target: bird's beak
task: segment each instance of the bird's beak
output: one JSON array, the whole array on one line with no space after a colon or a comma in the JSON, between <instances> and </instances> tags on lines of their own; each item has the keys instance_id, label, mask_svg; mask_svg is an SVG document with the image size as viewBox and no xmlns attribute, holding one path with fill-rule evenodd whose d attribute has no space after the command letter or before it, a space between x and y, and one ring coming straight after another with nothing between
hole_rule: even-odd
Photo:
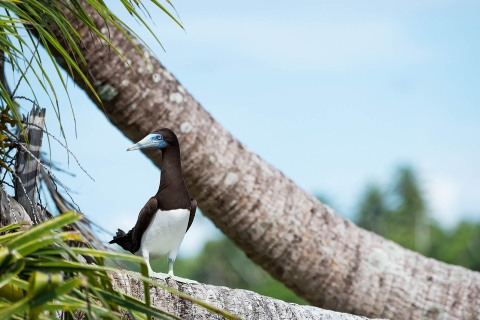
<instances>
[{"instance_id":1,"label":"bird's beak","mask_svg":"<svg viewBox=\"0 0 480 320\"><path fill-rule=\"evenodd\" d=\"M159 141L155 139L153 134L150 134L145 137L145 138L129 147L127 150L127 151L131 151L136 150L148 148L147 149L159 148Z\"/></svg>"}]
</instances>

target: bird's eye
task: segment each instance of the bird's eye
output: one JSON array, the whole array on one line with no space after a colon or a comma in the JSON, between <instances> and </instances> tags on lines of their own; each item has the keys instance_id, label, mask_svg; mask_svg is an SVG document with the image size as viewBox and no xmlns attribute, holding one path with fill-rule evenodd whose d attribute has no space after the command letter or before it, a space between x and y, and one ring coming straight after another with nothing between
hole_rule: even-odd
<instances>
[{"instance_id":1,"label":"bird's eye","mask_svg":"<svg viewBox=\"0 0 480 320\"><path fill-rule=\"evenodd\" d=\"M157 140L162 140L163 138L163 137L159 135L158 137L157 135Z\"/></svg>"}]
</instances>

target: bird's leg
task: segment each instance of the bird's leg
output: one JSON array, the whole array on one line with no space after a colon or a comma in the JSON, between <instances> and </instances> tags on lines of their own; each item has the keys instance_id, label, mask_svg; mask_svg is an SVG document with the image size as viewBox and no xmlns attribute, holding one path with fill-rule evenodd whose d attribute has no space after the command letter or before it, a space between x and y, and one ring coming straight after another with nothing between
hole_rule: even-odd
<instances>
[{"instance_id":1,"label":"bird's leg","mask_svg":"<svg viewBox=\"0 0 480 320\"><path fill-rule=\"evenodd\" d=\"M142 254L143 258L144 258L148 269L148 273L149 277L153 277L161 279L167 279L165 278L171 277L167 274L163 273L158 273L153 271L150 265L149 260L149 254L147 251L143 251Z\"/></svg>"},{"instance_id":2,"label":"bird's leg","mask_svg":"<svg viewBox=\"0 0 480 320\"><path fill-rule=\"evenodd\" d=\"M169 255L168 260L168 270L169 268L168 274L169 276L174 277L173 266L175 261L174 257L173 260Z\"/></svg>"},{"instance_id":3,"label":"bird's leg","mask_svg":"<svg viewBox=\"0 0 480 320\"><path fill-rule=\"evenodd\" d=\"M197 281L179 277L175 276L173 271L173 267L176 257L177 253L176 249L175 251L169 253L168 256L168 262L169 270L168 275L174 280L184 283L198 283Z\"/></svg>"}]
</instances>

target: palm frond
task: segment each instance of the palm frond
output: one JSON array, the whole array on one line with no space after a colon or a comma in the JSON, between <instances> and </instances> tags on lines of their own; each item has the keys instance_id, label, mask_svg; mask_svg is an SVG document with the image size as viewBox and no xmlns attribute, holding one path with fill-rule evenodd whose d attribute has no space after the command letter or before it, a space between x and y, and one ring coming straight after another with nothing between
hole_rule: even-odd
<instances>
[{"instance_id":1,"label":"palm frond","mask_svg":"<svg viewBox=\"0 0 480 320\"><path fill-rule=\"evenodd\" d=\"M155 282L148 278L146 265L143 258L132 255L98 250L90 247L79 248L68 246L69 241L84 241L77 232L62 231L68 225L81 219L82 215L74 212L68 212L24 231L19 225L10 225L0 229L0 281L0 319L22 318L35 319L44 318L47 313L53 318L56 313L74 314L81 312L91 319L119 319L125 314L130 314L139 319L149 319L153 316L160 319L180 319L175 316L150 305L149 285L154 285L189 300L229 319L238 319L237 317L169 287ZM108 272L122 272L142 280L144 285L145 301L141 301L120 291L112 286ZM138 263L141 268L141 274L109 267L105 263L105 259L118 259ZM80 256L90 256L95 263L89 264L81 261Z\"/></svg>"}]
</instances>

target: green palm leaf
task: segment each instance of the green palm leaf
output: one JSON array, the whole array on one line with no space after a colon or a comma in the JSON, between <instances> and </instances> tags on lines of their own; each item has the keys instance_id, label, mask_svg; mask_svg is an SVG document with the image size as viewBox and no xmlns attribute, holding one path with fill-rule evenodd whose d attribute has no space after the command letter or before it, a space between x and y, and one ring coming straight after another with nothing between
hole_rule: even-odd
<instances>
[{"instance_id":1,"label":"green palm leaf","mask_svg":"<svg viewBox=\"0 0 480 320\"><path fill-rule=\"evenodd\" d=\"M30 319L50 319L45 312L53 316L56 311L72 314L77 311L84 312L90 319L121 319L122 313L128 313L139 319L148 319L153 316L162 319L178 319L177 317L150 305L149 285L154 285L180 296L230 319L238 319L234 316L171 288L160 284L148 278L146 265L143 258L127 254L101 251L90 247L71 247L66 244L72 239L78 244L83 241L77 233L60 231L67 225L80 220L81 214L69 212L37 225L26 231L15 232L22 226L14 225L0 229L4 231L13 232L0 246L0 319L21 318L26 315ZM122 272L142 280L144 284L145 302L123 293L114 288L108 275L109 272ZM114 269L103 264L104 259L124 260L138 263L142 271L142 275L130 271ZM88 264L81 262L78 255L88 255L95 258L96 264Z\"/></svg>"}]
</instances>

